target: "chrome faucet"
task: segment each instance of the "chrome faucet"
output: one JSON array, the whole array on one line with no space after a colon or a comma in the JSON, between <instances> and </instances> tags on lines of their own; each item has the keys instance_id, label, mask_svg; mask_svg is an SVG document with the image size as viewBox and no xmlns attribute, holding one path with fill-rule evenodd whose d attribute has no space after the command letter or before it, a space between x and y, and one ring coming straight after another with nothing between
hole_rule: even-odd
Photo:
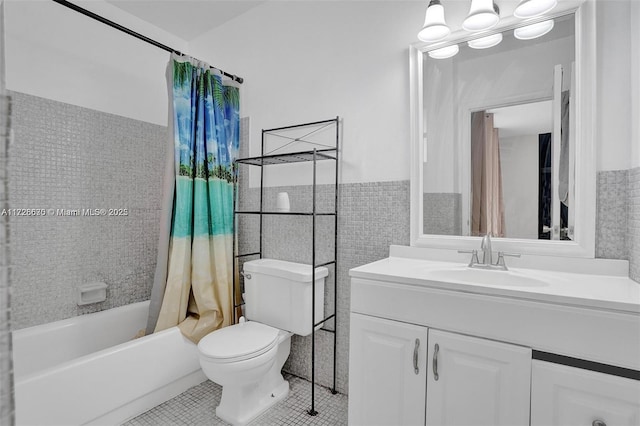
<instances>
[{"instance_id":1,"label":"chrome faucet","mask_svg":"<svg viewBox=\"0 0 640 426\"><path fill-rule=\"evenodd\" d=\"M515 254L502 252L498 252L498 258L495 264L493 262L493 258L491 238L489 233L483 236L480 249L482 252L482 262L481 263L478 257L478 250L457 251L460 253L468 253L472 255L471 259L467 267L475 268L508 271L504 258L507 256L516 257L520 257L520 254Z\"/></svg>"},{"instance_id":2,"label":"chrome faucet","mask_svg":"<svg viewBox=\"0 0 640 426\"><path fill-rule=\"evenodd\" d=\"M485 234L483 237L481 243L481 249L483 254L482 261L482 265L492 265L492 247L490 233Z\"/></svg>"}]
</instances>

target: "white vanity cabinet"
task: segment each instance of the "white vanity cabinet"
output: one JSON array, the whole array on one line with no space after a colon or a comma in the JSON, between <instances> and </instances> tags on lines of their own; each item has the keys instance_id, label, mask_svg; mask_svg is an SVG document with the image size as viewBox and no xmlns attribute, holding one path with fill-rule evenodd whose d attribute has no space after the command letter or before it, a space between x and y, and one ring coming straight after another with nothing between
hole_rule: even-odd
<instances>
[{"instance_id":1,"label":"white vanity cabinet","mask_svg":"<svg viewBox=\"0 0 640 426\"><path fill-rule=\"evenodd\" d=\"M353 313L351 319L349 424L354 425L425 425L433 425L498 425L513 426L529 424L531 350L523 347L436 330L421 326Z\"/></svg>"},{"instance_id":2,"label":"white vanity cabinet","mask_svg":"<svg viewBox=\"0 0 640 426\"><path fill-rule=\"evenodd\" d=\"M350 378L349 423L353 425L373 426L378 425L424 425L425 415L426 354L428 335L428 328L359 314L352 314L350 329Z\"/></svg>"},{"instance_id":3,"label":"white vanity cabinet","mask_svg":"<svg viewBox=\"0 0 640 426\"><path fill-rule=\"evenodd\" d=\"M600 426L640 426L640 381L563 365L533 360L532 372L531 426L571 426L575 425Z\"/></svg>"},{"instance_id":4,"label":"white vanity cabinet","mask_svg":"<svg viewBox=\"0 0 640 426\"><path fill-rule=\"evenodd\" d=\"M426 425L485 425L524 426L529 424L531 349L509 344L431 329L429 333L429 364L427 386Z\"/></svg>"}]
</instances>

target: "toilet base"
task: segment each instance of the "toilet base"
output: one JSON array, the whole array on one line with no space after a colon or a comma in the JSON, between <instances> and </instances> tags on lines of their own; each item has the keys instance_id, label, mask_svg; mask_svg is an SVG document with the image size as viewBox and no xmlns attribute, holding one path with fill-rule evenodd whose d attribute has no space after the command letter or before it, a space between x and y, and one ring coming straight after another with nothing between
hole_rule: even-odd
<instances>
[{"instance_id":1,"label":"toilet base","mask_svg":"<svg viewBox=\"0 0 640 426\"><path fill-rule=\"evenodd\" d=\"M224 363L216 363L201 355L200 362L203 370L208 378L222 386L222 393L220 403L216 409L217 417L235 426L244 426L273 406L287 397L289 393L289 383L285 381L281 373L283 367L290 353L292 333L280 330L277 339L277 346L262 354L250 359Z\"/></svg>"},{"instance_id":2,"label":"toilet base","mask_svg":"<svg viewBox=\"0 0 640 426\"><path fill-rule=\"evenodd\" d=\"M232 391L228 388L226 393L224 388L220 404L216 409L216 416L222 420L235 426L243 426L250 422L277 403L287 398L289 391L289 383L283 379L280 374L280 383L273 387L269 390L257 384L254 389L239 389ZM251 406L250 410L246 409Z\"/></svg>"}]
</instances>

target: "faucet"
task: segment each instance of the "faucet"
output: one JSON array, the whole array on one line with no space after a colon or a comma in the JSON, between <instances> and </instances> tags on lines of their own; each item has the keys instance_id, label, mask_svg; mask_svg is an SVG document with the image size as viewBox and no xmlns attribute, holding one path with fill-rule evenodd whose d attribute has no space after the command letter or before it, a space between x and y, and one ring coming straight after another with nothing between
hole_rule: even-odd
<instances>
[{"instance_id":1,"label":"faucet","mask_svg":"<svg viewBox=\"0 0 640 426\"><path fill-rule=\"evenodd\" d=\"M515 254L502 252L498 252L498 258L495 264L493 262L493 258L491 238L489 233L483 236L480 249L483 255L482 262L479 261L478 254L478 250L470 250L465 251L459 250L458 253L468 253L472 255L471 259L467 267L473 268L490 269L508 271L504 258L507 256L516 257L520 257L520 254Z\"/></svg>"},{"instance_id":2,"label":"faucet","mask_svg":"<svg viewBox=\"0 0 640 426\"><path fill-rule=\"evenodd\" d=\"M482 263L484 265L492 265L492 249L490 233L485 234L483 237L481 243L481 249L483 254Z\"/></svg>"}]
</instances>

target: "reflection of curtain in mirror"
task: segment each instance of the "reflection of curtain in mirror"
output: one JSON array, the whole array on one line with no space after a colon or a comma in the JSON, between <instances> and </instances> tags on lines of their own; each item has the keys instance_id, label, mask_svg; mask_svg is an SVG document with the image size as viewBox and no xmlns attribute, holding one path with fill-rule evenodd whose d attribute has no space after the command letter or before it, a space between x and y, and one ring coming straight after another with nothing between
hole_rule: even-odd
<instances>
[{"instance_id":1,"label":"reflection of curtain in mirror","mask_svg":"<svg viewBox=\"0 0 640 426\"><path fill-rule=\"evenodd\" d=\"M471 234L475 236L487 234L499 237L505 237L505 226L501 168L498 132L493 125L493 114L480 111L472 113L471 140L472 212Z\"/></svg>"}]
</instances>

